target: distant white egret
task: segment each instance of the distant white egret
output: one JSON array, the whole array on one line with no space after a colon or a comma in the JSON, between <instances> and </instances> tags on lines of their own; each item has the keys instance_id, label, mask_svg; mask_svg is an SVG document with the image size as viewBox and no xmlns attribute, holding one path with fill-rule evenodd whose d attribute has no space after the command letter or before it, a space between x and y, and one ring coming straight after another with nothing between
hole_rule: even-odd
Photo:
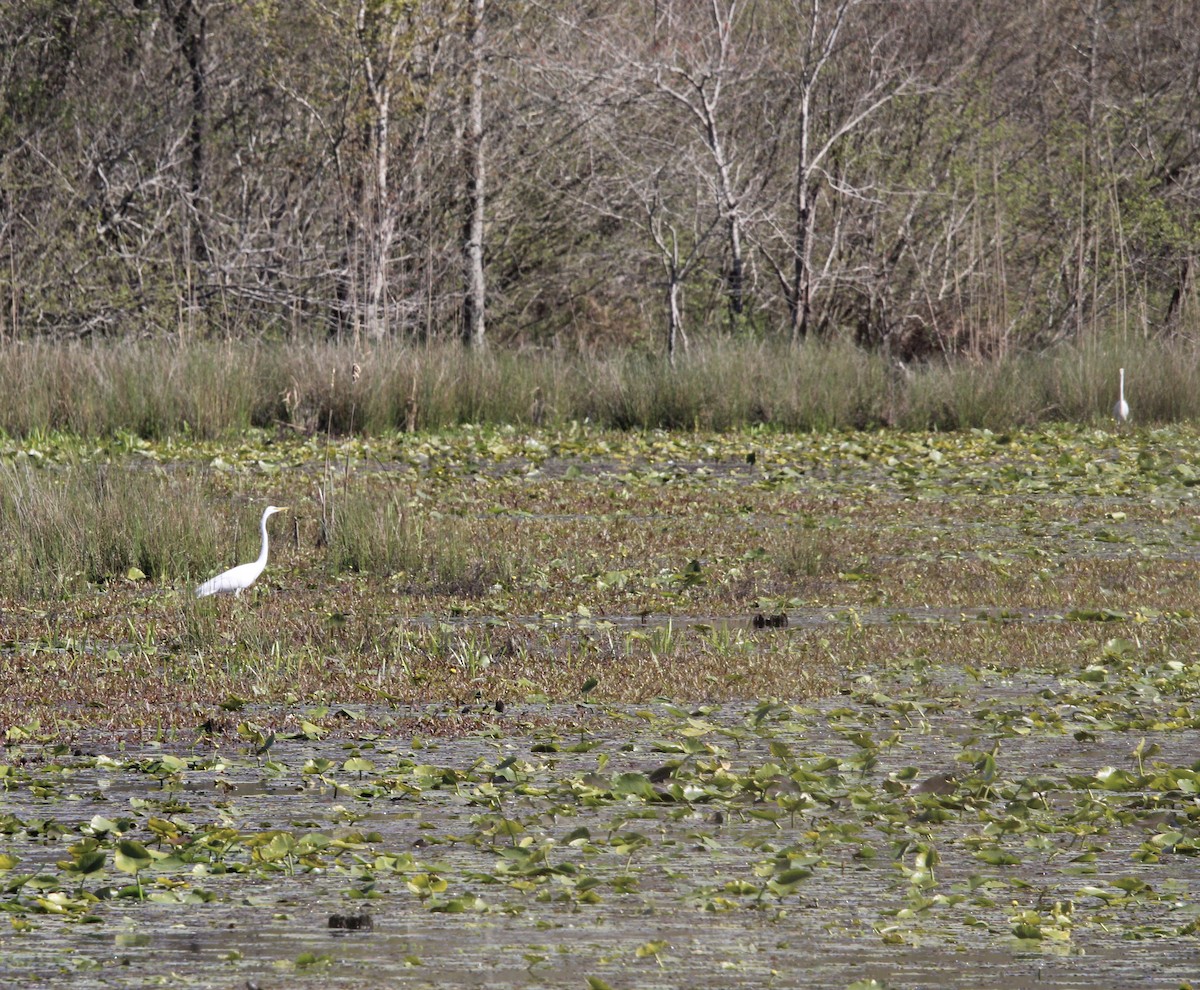
<instances>
[{"instance_id":1,"label":"distant white egret","mask_svg":"<svg viewBox=\"0 0 1200 990\"><path fill-rule=\"evenodd\" d=\"M1119 398L1113 409L1114 416L1120 424L1128 421L1130 414L1130 407L1125 398L1124 390L1125 368L1119 368Z\"/></svg>"},{"instance_id":2,"label":"distant white egret","mask_svg":"<svg viewBox=\"0 0 1200 990\"><path fill-rule=\"evenodd\" d=\"M268 543L267 520L272 514L285 511L288 507L267 506L262 515L260 526L262 537L262 546L260 554L256 561L239 565L223 572L205 582L197 588L195 593L197 597L203 597L219 593L232 592L237 596L257 579L264 569L268 558Z\"/></svg>"}]
</instances>

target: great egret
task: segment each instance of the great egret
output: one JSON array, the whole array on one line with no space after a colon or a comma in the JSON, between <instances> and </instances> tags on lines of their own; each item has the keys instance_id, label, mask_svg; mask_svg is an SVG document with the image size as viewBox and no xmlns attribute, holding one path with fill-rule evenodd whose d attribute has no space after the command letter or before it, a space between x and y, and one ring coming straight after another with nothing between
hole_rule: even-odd
<instances>
[{"instance_id":1,"label":"great egret","mask_svg":"<svg viewBox=\"0 0 1200 990\"><path fill-rule=\"evenodd\" d=\"M1119 398L1113 409L1113 413L1118 422L1123 423L1128 421L1130 414L1130 407L1125 398L1124 391L1125 368L1119 368Z\"/></svg>"},{"instance_id":2,"label":"great egret","mask_svg":"<svg viewBox=\"0 0 1200 990\"><path fill-rule=\"evenodd\" d=\"M264 569L268 558L268 545L267 520L273 514L286 511L287 507L272 506L266 506L261 519L262 549L256 561L239 565L223 572L205 582L197 588L195 593L198 598L225 592L233 592L236 597L257 579Z\"/></svg>"}]
</instances>

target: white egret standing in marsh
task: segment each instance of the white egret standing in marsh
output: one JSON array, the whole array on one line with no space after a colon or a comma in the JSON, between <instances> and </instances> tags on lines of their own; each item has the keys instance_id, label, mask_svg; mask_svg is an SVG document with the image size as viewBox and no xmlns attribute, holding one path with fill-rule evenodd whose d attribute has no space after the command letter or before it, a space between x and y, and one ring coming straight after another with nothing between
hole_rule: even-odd
<instances>
[{"instance_id":1,"label":"white egret standing in marsh","mask_svg":"<svg viewBox=\"0 0 1200 990\"><path fill-rule=\"evenodd\" d=\"M272 505L266 507L262 516L260 526L262 538L262 547L258 560L236 566L219 574L200 585L195 593L198 598L225 592L233 592L236 597L257 579L264 569L268 558L268 544L267 521L272 514L285 511L287 507L277 507Z\"/></svg>"},{"instance_id":2,"label":"white egret standing in marsh","mask_svg":"<svg viewBox=\"0 0 1200 990\"><path fill-rule=\"evenodd\" d=\"M1130 414L1130 407L1125 398L1124 388L1125 372L1125 368L1119 368L1119 398L1113 409L1114 416L1119 423L1124 423L1128 421Z\"/></svg>"}]
</instances>

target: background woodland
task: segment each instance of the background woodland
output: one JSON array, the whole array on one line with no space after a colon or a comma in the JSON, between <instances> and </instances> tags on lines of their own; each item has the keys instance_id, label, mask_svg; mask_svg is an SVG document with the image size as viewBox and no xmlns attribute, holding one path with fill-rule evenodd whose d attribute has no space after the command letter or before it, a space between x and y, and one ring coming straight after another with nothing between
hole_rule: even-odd
<instances>
[{"instance_id":1,"label":"background woodland","mask_svg":"<svg viewBox=\"0 0 1200 990\"><path fill-rule=\"evenodd\" d=\"M1190 0L614 0L9 0L0 21L0 339L190 337L493 342L590 351L618 344L658 352L717 335L847 342L903 360L941 354L992 357L1100 336L1187 338L1197 329L1196 264L1200 207L1200 21Z\"/></svg>"}]
</instances>

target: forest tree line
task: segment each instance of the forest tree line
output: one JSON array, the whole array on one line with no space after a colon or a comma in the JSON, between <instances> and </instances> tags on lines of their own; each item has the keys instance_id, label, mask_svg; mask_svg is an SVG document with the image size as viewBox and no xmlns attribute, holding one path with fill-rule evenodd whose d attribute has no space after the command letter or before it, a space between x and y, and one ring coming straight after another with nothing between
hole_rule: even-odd
<instances>
[{"instance_id":1,"label":"forest tree line","mask_svg":"<svg viewBox=\"0 0 1200 990\"><path fill-rule=\"evenodd\" d=\"M1102 334L1187 335L1197 327L1195 266L1200 237L1200 21L1190 0L572 0L9 0L0 19L0 340L52 336L272 336L496 342L592 348L618 343L672 349L706 333L848 340L904 358L945 352L989 356Z\"/></svg>"}]
</instances>

